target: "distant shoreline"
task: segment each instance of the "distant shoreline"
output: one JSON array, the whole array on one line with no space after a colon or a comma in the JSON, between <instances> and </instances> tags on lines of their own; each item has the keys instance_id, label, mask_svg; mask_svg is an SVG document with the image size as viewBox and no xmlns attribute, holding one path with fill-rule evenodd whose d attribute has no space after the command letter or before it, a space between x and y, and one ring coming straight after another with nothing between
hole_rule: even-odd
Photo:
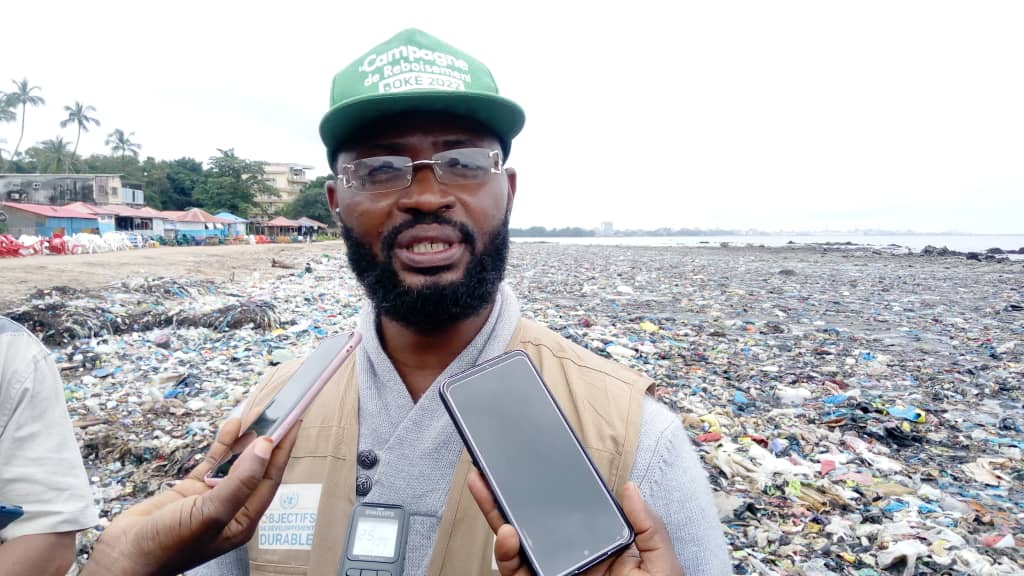
<instances>
[{"instance_id":1,"label":"distant shoreline","mask_svg":"<svg viewBox=\"0 0 1024 576\"><path fill-rule=\"evenodd\" d=\"M819 235L803 234L778 234L770 235L671 236L595 236L573 237L546 236L538 237L511 237L512 241L524 243L541 243L610 246L681 246L685 247L754 246L777 247L802 245L811 246L858 247L892 250L899 247L901 252L920 252L929 246L939 249L946 248L950 251L964 253L973 252L984 253L993 248L1008 253L1014 253L1024 248L1024 234L1014 235L942 235L936 234L898 235L824 234Z\"/></svg>"}]
</instances>

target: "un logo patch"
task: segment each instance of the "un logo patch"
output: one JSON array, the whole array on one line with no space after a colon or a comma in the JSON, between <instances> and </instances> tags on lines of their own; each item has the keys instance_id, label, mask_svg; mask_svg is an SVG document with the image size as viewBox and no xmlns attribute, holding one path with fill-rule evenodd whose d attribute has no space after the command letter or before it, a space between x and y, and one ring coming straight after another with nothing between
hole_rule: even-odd
<instances>
[{"instance_id":1,"label":"un logo patch","mask_svg":"<svg viewBox=\"0 0 1024 576\"><path fill-rule=\"evenodd\" d=\"M293 492L289 492L281 495L280 500L280 505L282 509L287 510L295 508L299 501L299 497L297 493Z\"/></svg>"}]
</instances>

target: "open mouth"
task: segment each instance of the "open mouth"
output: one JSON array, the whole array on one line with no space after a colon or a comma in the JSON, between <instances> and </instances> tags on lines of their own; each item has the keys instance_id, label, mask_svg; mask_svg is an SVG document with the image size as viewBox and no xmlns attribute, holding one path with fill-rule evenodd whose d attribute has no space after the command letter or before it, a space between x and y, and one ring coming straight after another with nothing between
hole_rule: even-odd
<instances>
[{"instance_id":1,"label":"open mouth","mask_svg":"<svg viewBox=\"0 0 1024 576\"><path fill-rule=\"evenodd\" d=\"M450 248L453 244L446 242L439 242L425 241L423 242L419 242L413 245L409 249L415 254L421 254L441 252Z\"/></svg>"},{"instance_id":2,"label":"open mouth","mask_svg":"<svg viewBox=\"0 0 1024 576\"><path fill-rule=\"evenodd\" d=\"M394 254L400 265L408 269L435 269L449 267L455 264L460 260L467 248L462 239L462 235L455 229L449 226L434 224L428 225L419 225L403 232L396 238Z\"/></svg>"}]
</instances>

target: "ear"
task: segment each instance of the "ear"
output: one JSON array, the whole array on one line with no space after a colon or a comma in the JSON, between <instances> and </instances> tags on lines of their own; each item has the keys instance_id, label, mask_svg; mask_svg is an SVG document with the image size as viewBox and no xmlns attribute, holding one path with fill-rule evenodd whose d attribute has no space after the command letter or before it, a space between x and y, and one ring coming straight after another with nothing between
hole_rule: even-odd
<instances>
[{"instance_id":1,"label":"ear","mask_svg":"<svg viewBox=\"0 0 1024 576\"><path fill-rule=\"evenodd\" d=\"M324 188L332 218L340 225L340 214L338 200L337 196L338 192L336 178L331 178L325 182Z\"/></svg>"},{"instance_id":2,"label":"ear","mask_svg":"<svg viewBox=\"0 0 1024 576\"><path fill-rule=\"evenodd\" d=\"M513 205L516 192L517 178L517 171L513 168L505 168L504 170L507 181L508 189L507 210L510 214Z\"/></svg>"}]
</instances>

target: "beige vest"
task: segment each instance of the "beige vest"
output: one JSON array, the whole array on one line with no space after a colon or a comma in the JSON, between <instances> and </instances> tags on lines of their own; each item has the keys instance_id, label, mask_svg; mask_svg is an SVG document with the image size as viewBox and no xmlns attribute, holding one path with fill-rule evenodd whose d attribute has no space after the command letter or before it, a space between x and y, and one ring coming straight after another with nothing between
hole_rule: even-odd
<instances>
[{"instance_id":1,"label":"beige vest","mask_svg":"<svg viewBox=\"0 0 1024 576\"><path fill-rule=\"evenodd\" d=\"M358 449L358 383L354 356L345 362L304 416L303 422L282 483L310 483L322 485L312 550L268 550L258 548L258 533L248 544L251 576L294 574L317 576L335 576L341 563L350 513L355 504L356 453ZM640 427L643 398L652 381L616 363L599 358L533 322L520 320L507 349L522 349L530 356L609 487L617 494L630 477ZM428 571L429 576L492 575L493 535L467 488L466 481L472 463L464 450L449 489ZM277 367L253 392L243 412L243 424L255 416L299 366L298 361Z\"/></svg>"}]
</instances>

